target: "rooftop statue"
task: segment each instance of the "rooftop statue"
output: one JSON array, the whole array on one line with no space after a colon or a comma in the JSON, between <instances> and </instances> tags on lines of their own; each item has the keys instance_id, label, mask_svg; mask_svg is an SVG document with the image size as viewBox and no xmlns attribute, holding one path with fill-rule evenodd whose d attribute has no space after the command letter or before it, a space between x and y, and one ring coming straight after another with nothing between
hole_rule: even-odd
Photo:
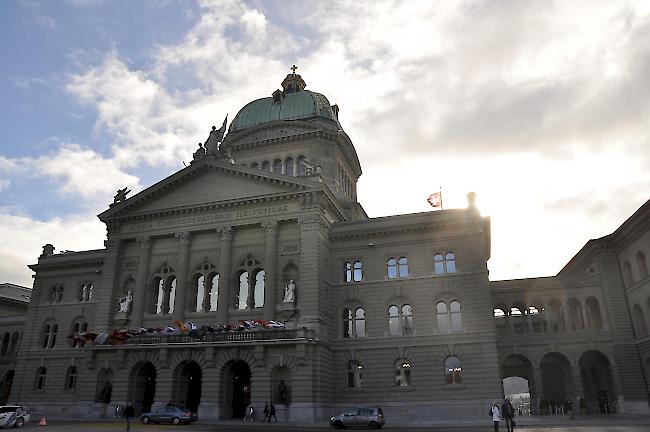
<instances>
[{"instance_id":1,"label":"rooftop statue","mask_svg":"<svg viewBox=\"0 0 650 432\"><path fill-rule=\"evenodd\" d=\"M199 148L193 154L193 161L195 161L204 158L206 155L206 151L204 147L203 148L203 143L200 143L198 144Z\"/></svg>"},{"instance_id":2,"label":"rooftop statue","mask_svg":"<svg viewBox=\"0 0 650 432\"><path fill-rule=\"evenodd\" d=\"M216 130L216 126L213 126L208 138L205 143L205 150L207 155L219 156L219 143L222 142L225 133L227 120L227 115L220 129Z\"/></svg>"},{"instance_id":3,"label":"rooftop statue","mask_svg":"<svg viewBox=\"0 0 650 432\"><path fill-rule=\"evenodd\" d=\"M116 194L114 197L114 204L121 202L126 200L127 195L132 191L126 187L122 189L118 189Z\"/></svg>"}]
</instances>

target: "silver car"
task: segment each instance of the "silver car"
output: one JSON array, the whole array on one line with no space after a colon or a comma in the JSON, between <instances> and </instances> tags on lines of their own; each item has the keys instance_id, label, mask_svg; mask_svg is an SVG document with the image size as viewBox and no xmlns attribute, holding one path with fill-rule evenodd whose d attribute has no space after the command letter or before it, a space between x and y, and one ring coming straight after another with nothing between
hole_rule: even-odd
<instances>
[{"instance_id":1,"label":"silver car","mask_svg":"<svg viewBox=\"0 0 650 432\"><path fill-rule=\"evenodd\" d=\"M0 406L0 428L13 427L20 428L24 426L30 419L30 414L28 410L23 406L13 405L8 405L6 406Z\"/></svg>"},{"instance_id":2,"label":"silver car","mask_svg":"<svg viewBox=\"0 0 650 432\"><path fill-rule=\"evenodd\" d=\"M367 427L373 429L378 429L385 425L385 420L383 412L381 408L375 408L355 407L346 409L340 414L331 417L330 421L330 425L336 428L355 427Z\"/></svg>"},{"instance_id":3,"label":"silver car","mask_svg":"<svg viewBox=\"0 0 650 432\"><path fill-rule=\"evenodd\" d=\"M188 410L173 406L165 406L151 412L146 412L141 415L141 421L143 424L154 423L170 423L176 425L182 423L187 425L198 420L197 414Z\"/></svg>"}]
</instances>

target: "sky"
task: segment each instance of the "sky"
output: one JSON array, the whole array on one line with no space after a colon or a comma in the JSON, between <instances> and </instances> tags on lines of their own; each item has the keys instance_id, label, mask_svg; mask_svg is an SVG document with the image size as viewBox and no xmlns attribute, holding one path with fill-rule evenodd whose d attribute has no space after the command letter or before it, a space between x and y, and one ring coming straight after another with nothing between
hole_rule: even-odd
<instances>
[{"instance_id":1,"label":"sky","mask_svg":"<svg viewBox=\"0 0 650 432\"><path fill-rule=\"evenodd\" d=\"M53 243L58 251L102 248L107 231L96 215L108 208L117 189L129 186L133 194L180 170L210 129L254 99L270 96L295 63L309 89L323 94L340 107L339 120L355 145L363 170L357 197L371 217L428 211L427 196L441 188L445 208L465 208L467 192L476 192L480 212L492 219L491 280L555 275L588 240L610 234L650 197L650 1L461 0L457 1L250 1L10 0L0 2L0 251L0 281L32 286L30 264L36 262L44 244Z\"/></svg>"}]
</instances>

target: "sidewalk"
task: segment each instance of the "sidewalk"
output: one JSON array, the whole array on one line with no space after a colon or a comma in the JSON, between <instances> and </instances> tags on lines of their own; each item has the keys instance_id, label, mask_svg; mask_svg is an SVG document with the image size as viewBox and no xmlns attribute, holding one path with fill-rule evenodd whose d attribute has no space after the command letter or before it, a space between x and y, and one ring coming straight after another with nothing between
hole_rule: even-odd
<instances>
[{"instance_id":1,"label":"sidewalk","mask_svg":"<svg viewBox=\"0 0 650 432\"><path fill-rule=\"evenodd\" d=\"M515 418L518 426L550 427L587 426L643 426L648 425L650 431L650 415L591 415L577 416L571 421L568 416L558 415L550 416L519 416ZM473 426L478 427L485 426L486 422L492 424L487 418L445 418L432 422L393 423L387 418L387 427L403 429L428 427L435 428L460 428ZM265 427L276 428L285 430L292 429L298 430L328 425L327 420L316 423L265 423ZM92 422L121 423L123 419L113 418L79 418L57 417L47 417L48 421ZM218 425L222 426L252 424L240 419L230 419L226 420L199 420L198 424L205 425ZM254 424L262 424L261 420L251 423ZM31 418L37 422L41 418Z\"/></svg>"}]
</instances>

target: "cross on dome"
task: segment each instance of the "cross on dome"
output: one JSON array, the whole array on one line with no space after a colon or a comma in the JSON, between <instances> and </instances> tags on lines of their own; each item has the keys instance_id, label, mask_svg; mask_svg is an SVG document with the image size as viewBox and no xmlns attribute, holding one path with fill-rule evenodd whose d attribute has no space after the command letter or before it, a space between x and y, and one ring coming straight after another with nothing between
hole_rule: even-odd
<instances>
[{"instance_id":1,"label":"cross on dome","mask_svg":"<svg viewBox=\"0 0 650 432\"><path fill-rule=\"evenodd\" d=\"M295 75L295 72L298 67L294 64L290 69L291 69L294 75Z\"/></svg>"}]
</instances>

